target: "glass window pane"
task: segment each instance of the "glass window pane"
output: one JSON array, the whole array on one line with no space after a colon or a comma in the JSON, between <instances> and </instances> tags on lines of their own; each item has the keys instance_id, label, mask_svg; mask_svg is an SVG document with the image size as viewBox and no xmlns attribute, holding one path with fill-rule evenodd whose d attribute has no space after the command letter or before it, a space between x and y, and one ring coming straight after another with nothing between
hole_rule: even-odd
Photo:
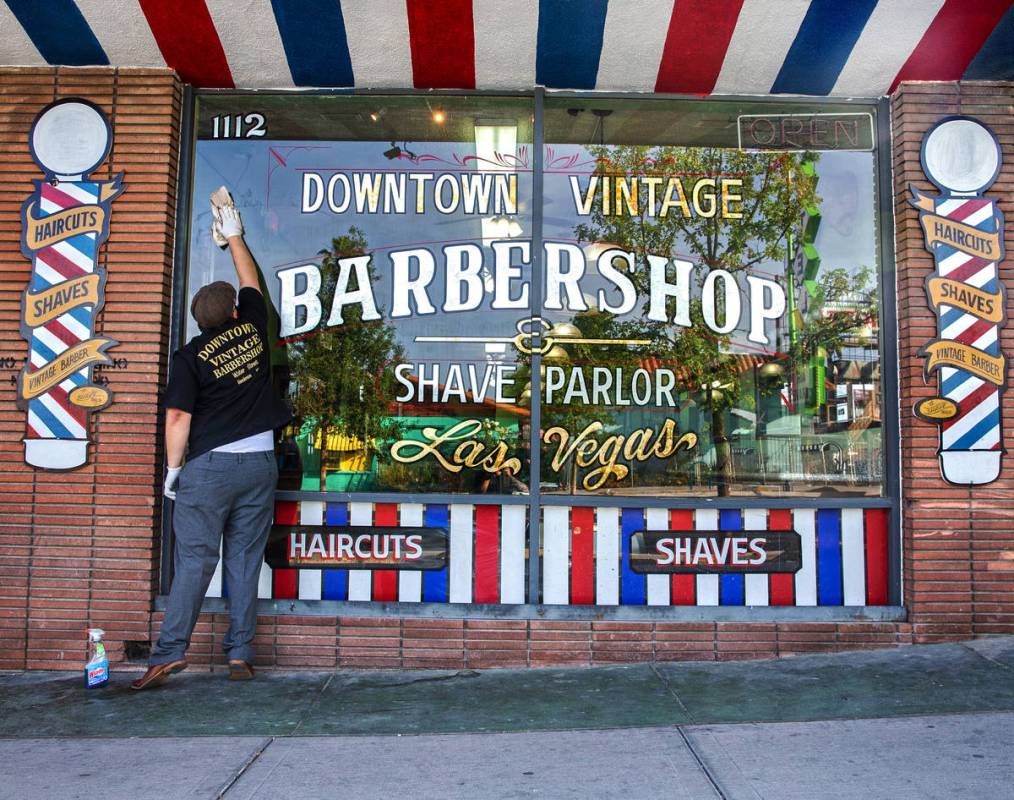
<instances>
[{"instance_id":1,"label":"glass window pane","mask_svg":"<svg viewBox=\"0 0 1014 800\"><path fill-rule=\"evenodd\" d=\"M545 492L678 496L834 496L882 494L882 465L875 168L872 115L847 107L708 101L614 100L547 98L544 212L547 282L544 315L554 327L555 346L543 357L542 485Z\"/></svg>"},{"instance_id":2,"label":"glass window pane","mask_svg":"<svg viewBox=\"0 0 1014 800\"><path fill-rule=\"evenodd\" d=\"M527 492L529 409L516 401L517 350L512 346L519 320L530 316L532 99L481 97L355 97L332 95L213 96L199 97L187 299L206 282L235 279L229 255L212 242L209 197L220 185L228 186L243 217L248 244L258 262L272 318L272 358L275 380L292 402L297 418L282 435L280 488L331 491L519 493ZM195 322L188 317L188 337L197 334Z\"/></svg>"}]
</instances>

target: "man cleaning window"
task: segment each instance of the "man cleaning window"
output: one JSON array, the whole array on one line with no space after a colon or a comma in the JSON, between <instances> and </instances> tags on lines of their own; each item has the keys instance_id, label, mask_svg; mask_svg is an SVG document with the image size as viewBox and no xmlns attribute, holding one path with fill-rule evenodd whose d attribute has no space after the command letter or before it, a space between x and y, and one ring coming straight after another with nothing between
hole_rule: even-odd
<instances>
[{"instance_id":1,"label":"man cleaning window","mask_svg":"<svg viewBox=\"0 0 1014 800\"><path fill-rule=\"evenodd\" d=\"M259 574L272 519L277 470L274 449L274 431L288 423L291 415L271 384L266 305L260 290L256 266L244 239L241 218L224 187L212 196L215 241L228 247L237 273L239 292L230 284L219 280L198 290L190 307L201 333L174 354L165 396L167 473L163 494L173 501L174 575L158 643L152 650L147 673L131 684L138 691L163 685L170 675L186 669L185 653L206 592L218 562L221 543L223 572L229 595L230 626L224 642L231 680L248 680L254 677L252 642L256 625L256 599Z\"/></svg>"}]
</instances>

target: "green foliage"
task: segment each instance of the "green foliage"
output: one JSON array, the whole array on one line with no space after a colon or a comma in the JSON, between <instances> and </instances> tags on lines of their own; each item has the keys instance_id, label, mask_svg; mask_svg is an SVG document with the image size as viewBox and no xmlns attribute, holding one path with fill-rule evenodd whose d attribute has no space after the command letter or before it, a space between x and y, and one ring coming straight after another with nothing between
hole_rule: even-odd
<instances>
[{"instance_id":1,"label":"green foliage","mask_svg":"<svg viewBox=\"0 0 1014 800\"><path fill-rule=\"evenodd\" d=\"M357 437L371 447L379 440L397 436L395 421L387 416L396 391L391 363L402 357L392 325L378 321L363 321L361 305L351 305L344 308L345 324L332 328L322 328L290 346L291 379L298 385L293 397L294 410L303 420L303 431L312 437L322 429L326 448L327 435L336 433ZM366 251L367 243L360 229L351 226L347 233L333 239L329 249L321 251L322 302L326 309L331 304L339 274L339 260Z\"/></svg>"}]
</instances>

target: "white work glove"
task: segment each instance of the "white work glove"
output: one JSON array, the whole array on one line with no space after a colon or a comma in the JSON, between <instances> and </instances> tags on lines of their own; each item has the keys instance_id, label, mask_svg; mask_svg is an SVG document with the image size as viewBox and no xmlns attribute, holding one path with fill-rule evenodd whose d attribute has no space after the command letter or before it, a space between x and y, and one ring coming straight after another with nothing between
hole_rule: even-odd
<instances>
[{"instance_id":1,"label":"white work glove","mask_svg":"<svg viewBox=\"0 0 1014 800\"><path fill-rule=\"evenodd\" d=\"M243 229L242 222L231 195L224 185L210 195L212 219L213 217L212 231L213 241L220 247L226 247L230 236L243 236Z\"/></svg>"},{"instance_id":2,"label":"white work glove","mask_svg":"<svg viewBox=\"0 0 1014 800\"><path fill-rule=\"evenodd\" d=\"M244 231L241 218L237 209L233 206L225 206L218 210L220 216L219 229L223 238L227 240L234 236L242 236Z\"/></svg>"},{"instance_id":3,"label":"white work glove","mask_svg":"<svg viewBox=\"0 0 1014 800\"><path fill-rule=\"evenodd\" d=\"M175 500L177 495L176 486L182 467L168 467L163 489L164 496L171 500Z\"/></svg>"}]
</instances>

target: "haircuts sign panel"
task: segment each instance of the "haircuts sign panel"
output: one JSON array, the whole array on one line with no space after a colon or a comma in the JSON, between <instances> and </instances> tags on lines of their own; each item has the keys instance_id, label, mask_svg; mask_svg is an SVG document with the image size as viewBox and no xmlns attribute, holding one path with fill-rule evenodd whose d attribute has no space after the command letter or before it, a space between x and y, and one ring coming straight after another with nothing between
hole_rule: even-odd
<instances>
[{"instance_id":1,"label":"haircuts sign panel","mask_svg":"<svg viewBox=\"0 0 1014 800\"><path fill-rule=\"evenodd\" d=\"M89 180L89 174L105 160L111 144L111 129L103 112L88 101L73 99L55 102L41 112L32 125L29 141L32 157L45 174L22 208L22 253L32 260L32 274L22 299L21 334L29 343L29 356L18 380L17 404L26 413L25 462L42 469L65 470L82 466L87 460L89 413L105 408L113 400L110 391L93 381L92 367L112 363L106 351L118 342L95 333L95 319L104 302L105 271L97 266L97 251L108 235L110 204L122 191L121 174L108 181Z\"/></svg>"},{"instance_id":2,"label":"haircuts sign panel","mask_svg":"<svg viewBox=\"0 0 1014 800\"><path fill-rule=\"evenodd\" d=\"M910 202L918 209L927 249L934 255L935 269L926 280L927 297L938 318L938 336L923 348L926 376L937 374L938 395L916 403L915 415L940 426L939 458L942 476L948 482L960 485L980 485L994 482L1001 472L1002 446L1001 396L1007 385L1006 354L1000 349L1000 331L1006 320L1005 290L998 278L998 263L1004 258L1004 217L995 201L983 195L999 174L1001 159L1000 146L993 132L974 118L957 116L942 119L924 136L921 152L923 171L942 193L931 196L912 186Z\"/></svg>"}]
</instances>

